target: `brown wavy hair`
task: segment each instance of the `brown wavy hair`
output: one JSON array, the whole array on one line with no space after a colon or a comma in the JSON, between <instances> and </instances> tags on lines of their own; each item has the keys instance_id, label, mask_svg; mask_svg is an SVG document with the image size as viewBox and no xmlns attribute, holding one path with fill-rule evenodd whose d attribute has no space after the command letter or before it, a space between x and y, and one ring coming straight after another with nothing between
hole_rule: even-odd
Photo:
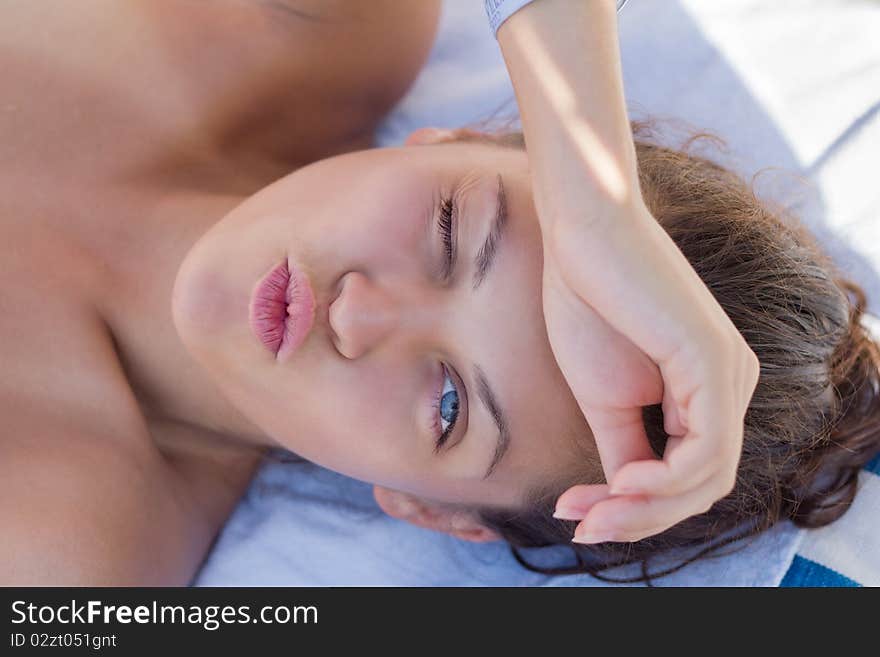
<instances>
[{"instance_id":1,"label":"brown wavy hair","mask_svg":"<svg viewBox=\"0 0 880 657\"><path fill-rule=\"evenodd\" d=\"M574 477L531 492L526 508L509 510L476 508L479 519L509 542L517 560L529 569L548 574L589 573L602 580L618 582L647 581L673 572L698 558L715 554L721 546L739 544L787 518L805 529L828 525L846 512L855 497L859 472L880 450L880 349L861 321L866 308L865 292L854 282L845 278L803 225L790 215L759 200L750 184L717 163L692 152L701 135L689 140L680 150L653 143L647 124L633 124L641 191L651 213L678 246L760 360L760 377L744 419L744 439L735 488L706 512L687 519L657 535L633 543L571 544L575 522L552 519L556 498L574 483L589 483L587 471L596 465L585 462L581 481ZM545 568L531 565L520 548L565 545L572 548L577 563L571 567ZM667 441L660 404L643 408L643 420L654 453L661 458ZM523 136L520 132L485 133L456 139L526 150ZM649 560L673 548L700 548L695 554L673 567L650 574ZM610 567L641 562L641 577L613 579L599 574Z\"/></svg>"}]
</instances>

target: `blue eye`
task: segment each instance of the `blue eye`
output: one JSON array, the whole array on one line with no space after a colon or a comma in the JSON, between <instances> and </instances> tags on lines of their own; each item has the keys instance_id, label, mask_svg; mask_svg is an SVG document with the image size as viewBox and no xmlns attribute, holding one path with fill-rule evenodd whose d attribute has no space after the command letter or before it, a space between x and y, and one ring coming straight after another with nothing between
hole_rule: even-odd
<instances>
[{"instance_id":1,"label":"blue eye","mask_svg":"<svg viewBox=\"0 0 880 657\"><path fill-rule=\"evenodd\" d=\"M448 373L446 366L443 366L444 377L443 386L438 399L433 404L436 409L439 420L439 424L435 419L435 427L439 434L436 441L435 452L439 451L448 438L452 431L458 418L459 408L459 397L458 392Z\"/></svg>"}]
</instances>

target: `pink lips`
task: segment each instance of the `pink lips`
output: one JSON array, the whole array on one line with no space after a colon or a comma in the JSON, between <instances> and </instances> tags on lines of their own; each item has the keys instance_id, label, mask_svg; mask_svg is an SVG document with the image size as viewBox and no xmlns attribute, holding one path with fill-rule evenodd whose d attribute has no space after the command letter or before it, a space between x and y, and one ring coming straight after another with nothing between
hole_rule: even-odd
<instances>
[{"instance_id":1,"label":"pink lips","mask_svg":"<svg viewBox=\"0 0 880 657\"><path fill-rule=\"evenodd\" d=\"M249 312L250 326L255 335L266 348L281 362L287 359L304 341L313 325L315 312L315 298L307 277L285 260L274 268L260 280L252 296Z\"/></svg>"}]
</instances>

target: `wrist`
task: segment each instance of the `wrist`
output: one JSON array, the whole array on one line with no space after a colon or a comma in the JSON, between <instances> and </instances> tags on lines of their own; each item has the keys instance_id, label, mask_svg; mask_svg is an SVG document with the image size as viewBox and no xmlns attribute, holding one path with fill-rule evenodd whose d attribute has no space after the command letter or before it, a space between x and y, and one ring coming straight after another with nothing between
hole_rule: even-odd
<instances>
[{"instance_id":1,"label":"wrist","mask_svg":"<svg viewBox=\"0 0 880 657\"><path fill-rule=\"evenodd\" d=\"M586 230L598 234L607 229L629 226L633 229L647 221L657 222L640 196L623 203L611 203L598 205L590 201L578 203L577 199L571 198L561 203L555 202L543 211L537 209L538 219L542 234L546 237L551 236L555 239L567 240L572 234L582 234L581 231Z\"/></svg>"}]
</instances>

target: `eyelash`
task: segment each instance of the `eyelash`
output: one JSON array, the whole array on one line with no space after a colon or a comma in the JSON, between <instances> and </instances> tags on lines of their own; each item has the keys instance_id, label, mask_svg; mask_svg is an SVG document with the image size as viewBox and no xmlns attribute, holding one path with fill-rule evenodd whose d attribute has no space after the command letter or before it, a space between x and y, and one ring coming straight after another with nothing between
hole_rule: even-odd
<instances>
[{"instance_id":1,"label":"eyelash","mask_svg":"<svg viewBox=\"0 0 880 657\"><path fill-rule=\"evenodd\" d=\"M441 201L440 208L440 215L437 222L439 231L443 242L445 258L444 262L443 279L446 280L450 276L455 254L452 236L456 217L455 207L451 198L446 198Z\"/></svg>"},{"instance_id":2,"label":"eyelash","mask_svg":"<svg viewBox=\"0 0 880 657\"><path fill-rule=\"evenodd\" d=\"M447 367L443 364L443 383L437 397L433 400L432 405L434 412L432 415L433 421L433 428L437 437L435 445L435 454L440 451L452 433L458 421L460 410L460 394L456 385L449 373ZM441 403L443 395L447 393L445 384L448 378L456 395L459 399L459 404L456 408L455 418L444 431L442 430L441 419Z\"/></svg>"}]
</instances>

